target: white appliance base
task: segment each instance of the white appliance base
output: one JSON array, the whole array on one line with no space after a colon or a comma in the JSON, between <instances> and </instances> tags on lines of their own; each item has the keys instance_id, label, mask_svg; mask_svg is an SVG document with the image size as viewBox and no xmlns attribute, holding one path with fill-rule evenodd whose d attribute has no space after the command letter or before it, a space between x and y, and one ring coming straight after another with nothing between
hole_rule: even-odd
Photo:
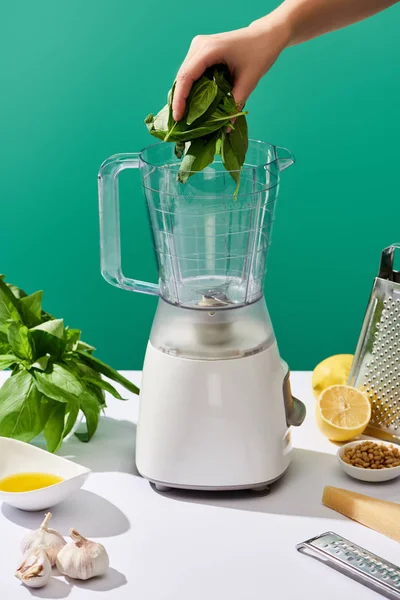
<instances>
[{"instance_id":1,"label":"white appliance base","mask_svg":"<svg viewBox=\"0 0 400 600\"><path fill-rule=\"evenodd\" d=\"M287 366L280 358L275 341L268 349L253 355L230 360L194 360L169 355L156 349L149 342L144 363L136 447L136 463L139 473L154 484L168 488L203 490L235 490L265 487L282 476L290 464L291 448L290 428L287 423L284 398L284 382L288 372Z\"/></svg>"},{"instance_id":2,"label":"white appliance base","mask_svg":"<svg viewBox=\"0 0 400 600\"><path fill-rule=\"evenodd\" d=\"M234 486L224 486L220 487L210 486L199 487L201 486L177 485L172 485L168 483L147 479L152 484L153 484L158 491L167 493L174 489L193 491L216 492L239 491L245 491L247 490L257 492L269 491L271 486L285 475L289 467L284 472L274 479L269 481L257 484L249 484Z\"/></svg>"}]
</instances>

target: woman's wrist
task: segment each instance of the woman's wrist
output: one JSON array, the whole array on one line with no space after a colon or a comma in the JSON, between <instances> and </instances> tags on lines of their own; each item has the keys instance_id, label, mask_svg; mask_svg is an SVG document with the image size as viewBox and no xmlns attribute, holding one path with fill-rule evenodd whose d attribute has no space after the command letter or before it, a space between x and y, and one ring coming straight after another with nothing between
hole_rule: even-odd
<instances>
[{"instance_id":1,"label":"woman's wrist","mask_svg":"<svg viewBox=\"0 0 400 600\"><path fill-rule=\"evenodd\" d=\"M271 45L271 43L277 45L276 50L280 53L287 47L291 45L292 37L292 33L289 19L287 19L277 10L276 10L263 17L252 22L248 27L251 32L262 40L265 39L266 44Z\"/></svg>"}]
</instances>

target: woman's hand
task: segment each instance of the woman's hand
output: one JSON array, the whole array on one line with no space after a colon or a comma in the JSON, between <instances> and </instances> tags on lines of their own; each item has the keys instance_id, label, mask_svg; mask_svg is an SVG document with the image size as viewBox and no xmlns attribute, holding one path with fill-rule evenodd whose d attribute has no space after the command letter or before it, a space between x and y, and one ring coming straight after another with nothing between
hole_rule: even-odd
<instances>
[{"instance_id":1,"label":"woman's hand","mask_svg":"<svg viewBox=\"0 0 400 600\"><path fill-rule=\"evenodd\" d=\"M186 101L192 85L204 72L207 68L219 63L225 63L231 72L234 81L233 94L237 104L242 107L262 76L269 70L288 43L289 39L284 26L267 19L262 19L245 28L229 32L212 35L200 35L193 39L186 57L177 74L173 103L173 116L176 122L183 117Z\"/></svg>"}]
</instances>

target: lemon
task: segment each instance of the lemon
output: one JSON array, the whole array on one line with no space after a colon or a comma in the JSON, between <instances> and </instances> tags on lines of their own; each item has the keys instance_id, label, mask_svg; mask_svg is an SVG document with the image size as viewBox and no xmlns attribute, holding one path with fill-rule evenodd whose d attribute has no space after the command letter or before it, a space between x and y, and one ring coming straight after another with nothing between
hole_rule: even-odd
<instances>
[{"instance_id":1,"label":"lemon","mask_svg":"<svg viewBox=\"0 0 400 600\"><path fill-rule=\"evenodd\" d=\"M324 390L317 401L316 412L317 423L322 433L331 440L340 442L349 440L362 434L369 422L371 415L371 405L366 394L359 389L345 385L333 385Z\"/></svg>"},{"instance_id":2,"label":"lemon","mask_svg":"<svg viewBox=\"0 0 400 600\"><path fill-rule=\"evenodd\" d=\"M328 387L335 385L347 384L350 371L353 359L353 355L349 354L338 354L325 359L315 367L312 376L312 385L314 396L318 399L322 391Z\"/></svg>"}]
</instances>

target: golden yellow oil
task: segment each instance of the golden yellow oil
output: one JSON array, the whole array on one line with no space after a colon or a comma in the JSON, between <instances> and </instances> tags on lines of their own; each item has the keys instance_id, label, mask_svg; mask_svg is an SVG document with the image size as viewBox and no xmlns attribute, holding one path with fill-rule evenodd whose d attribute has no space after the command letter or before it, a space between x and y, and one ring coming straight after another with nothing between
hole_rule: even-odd
<instances>
[{"instance_id":1,"label":"golden yellow oil","mask_svg":"<svg viewBox=\"0 0 400 600\"><path fill-rule=\"evenodd\" d=\"M63 478L55 475L38 472L28 472L24 473L17 473L0 480L0 491L7 492L25 492L39 489L50 486L63 481Z\"/></svg>"}]
</instances>

